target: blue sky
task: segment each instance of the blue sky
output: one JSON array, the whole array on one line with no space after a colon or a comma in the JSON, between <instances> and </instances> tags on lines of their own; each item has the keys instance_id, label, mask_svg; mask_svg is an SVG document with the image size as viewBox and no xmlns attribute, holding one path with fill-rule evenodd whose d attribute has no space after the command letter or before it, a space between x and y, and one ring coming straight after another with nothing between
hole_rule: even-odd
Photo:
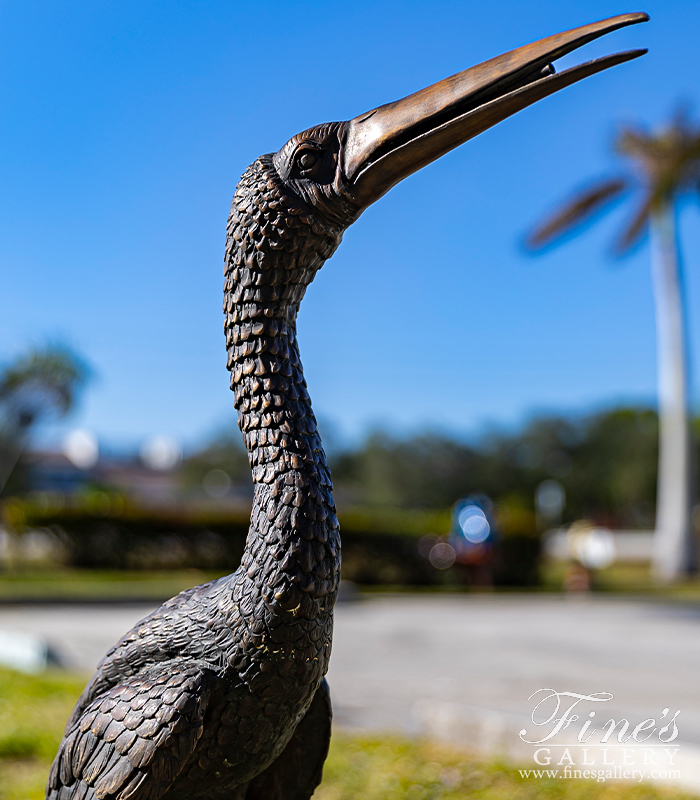
<instances>
[{"instance_id":1,"label":"blue sky","mask_svg":"<svg viewBox=\"0 0 700 800\"><path fill-rule=\"evenodd\" d=\"M68 426L85 426L113 445L131 446L150 434L172 434L192 446L233 418L222 330L222 257L227 210L239 175L257 155L277 149L293 134L315 123L352 117L506 50L552 33L625 11L646 10L652 22L615 33L558 62L558 68L615 50L647 46L650 54L563 91L499 125L407 180L364 214L308 291L298 319L302 358L317 413L350 439L379 424L403 433L428 427L468 434L490 426L511 426L538 409L580 410L624 400L654 402L655 358L653 308L647 246L619 264L605 256L612 236L631 208L621 208L583 236L536 259L522 253L522 233L575 186L614 167L608 146L618 124L634 120L656 126L682 101L695 103L700 63L696 2L648 0L634 8L614 2L445 2L261 3L207 2L6 2L0 7L0 275L0 360L8 360L31 344L59 337L83 353L98 375ZM681 217L695 375L700 349L700 213L689 204ZM43 434L56 439L66 425Z\"/></svg>"}]
</instances>

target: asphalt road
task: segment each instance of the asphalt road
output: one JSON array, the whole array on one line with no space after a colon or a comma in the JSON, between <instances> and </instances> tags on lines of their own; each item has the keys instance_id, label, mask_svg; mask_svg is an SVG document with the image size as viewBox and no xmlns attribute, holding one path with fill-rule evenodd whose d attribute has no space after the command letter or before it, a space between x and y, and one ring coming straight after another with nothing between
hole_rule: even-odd
<instances>
[{"instance_id":1,"label":"asphalt road","mask_svg":"<svg viewBox=\"0 0 700 800\"><path fill-rule=\"evenodd\" d=\"M535 701L527 699L540 688L583 693L608 692L613 695L604 712L616 719L626 716L634 725L649 717L659 718L664 708L681 709L677 722L683 742L700 745L700 609L680 606L595 597L581 600L555 596L413 596L377 596L338 604L330 679L337 723L348 728L430 733L488 746L490 741L507 749L522 725L532 727L530 717ZM68 667L89 673L107 648L136 621L152 611L149 605L0 606L0 630L35 634L49 641Z\"/></svg>"}]
</instances>

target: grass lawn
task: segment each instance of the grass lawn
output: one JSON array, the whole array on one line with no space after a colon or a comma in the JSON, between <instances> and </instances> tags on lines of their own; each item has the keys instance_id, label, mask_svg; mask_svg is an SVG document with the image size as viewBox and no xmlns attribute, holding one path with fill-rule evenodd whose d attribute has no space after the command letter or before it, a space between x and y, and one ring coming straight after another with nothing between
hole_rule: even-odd
<instances>
[{"instance_id":1,"label":"grass lawn","mask_svg":"<svg viewBox=\"0 0 700 800\"><path fill-rule=\"evenodd\" d=\"M314 797L319 800L454 800L465 798L496 800L646 800L690 800L691 795L677 791L636 784L602 783L574 780L522 780L517 768L473 757L461 750L437 744L382 737L360 737L339 733L334 736L322 783ZM46 776L67 718L85 680L53 671L39 677L27 676L0 669L0 800L43 800Z\"/></svg>"},{"instance_id":2,"label":"grass lawn","mask_svg":"<svg viewBox=\"0 0 700 800\"><path fill-rule=\"evenodd\" d=\"M24 675L0 668L0 800L32 800L44 797L44 784L66 721L85 681L61 672L51 672L39 677Z\"/></svg>"},{"instance_id":3,"label":"grass lawn","mask_svg":"<svg viewBox=\"0 0 700 800\"><path fill-rule=\"evenodd\" d=\"M700 579L694 577L667 587L657 583L651 578L650 565L643 563L622 563L614 564L605 569L594 571L592 575L592 590L597 593L617 593L687 603L700 603ZM544 561L541 568L542 589L546 591L561 591L565 573L569 567L565 562Z\"/></svg>"},{"instance_id":4,"label":"grass lawn","mask_svg":"<svg viewBox=\"0 0 700 800\"><path fill-rule=\"evenodd\" d=\"M101 570L64 568L0 570L0 602L39 602L43 601L86 602L142 600L161 602L188 588L220 576L221 572L192 569L155 571ZM652 599L693 604L700 603L700 579L694 579L669 587L659 586L650 579L648 564L616 564L593 575L593 591L604 594L624 594ZM543 563L541 571L542 582L540 588L516 589L502 589L496 591L561 592L567 564L549 561ZM361 591L374 594L388 591L418 593L447 593L464 590L453 586L364 586Z\"/></svg>"},{"instance_id":5,"label":"grass lawn","mask_svg":"<svg viewBox=\"0 0 700 800\"><path fill-rule=\"evenodd\" d=\"M76 601L127 600L131 599L162 601L171 597L188 588L220 576L221 572L206 572L195 569L151 571L101 570L56 568L39 570L18 570L10 572L0 572L0 600L16 602L50 600Z\"/></svg>"}]
</instances>

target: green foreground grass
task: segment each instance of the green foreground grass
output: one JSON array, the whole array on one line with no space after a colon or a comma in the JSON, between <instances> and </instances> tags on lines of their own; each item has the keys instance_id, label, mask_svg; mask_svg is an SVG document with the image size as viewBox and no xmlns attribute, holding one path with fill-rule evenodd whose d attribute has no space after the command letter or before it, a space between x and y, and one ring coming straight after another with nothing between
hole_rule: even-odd
<instances>
[{"instance_id":1,"label":"green foreground grass","mask_svg":"<svg viewBox=\"0 0 700 800\"><path fill-rule=\"evenodd\" d=\"M646 785L572 780L523 780L516 767L473 757L461 750L438 744L383 737L360 737L337 732L333 740L322 783L314 797L318 800L473 800L678 800L690 800L692 795L678 791ZM47 773L67 717L85 681L59 672L51 672L36 678L0 669L0 800L42 800Z\"/></svg>"}]
</instances>

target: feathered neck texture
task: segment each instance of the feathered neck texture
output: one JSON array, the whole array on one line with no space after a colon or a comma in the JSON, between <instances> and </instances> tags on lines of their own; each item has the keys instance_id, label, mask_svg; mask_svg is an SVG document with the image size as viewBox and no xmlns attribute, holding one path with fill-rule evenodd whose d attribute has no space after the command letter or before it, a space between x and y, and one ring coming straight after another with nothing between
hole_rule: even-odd
<instances>
[{"instance_id":1,"label":"feathered neck texture","mask_svg":"<svg viewBox=\"0 0 700 800\"><path fill-rule=\"evenodd\" d=\"M225 266L225 308L228 363L239 421L256 486L250 530L243 565L254 582L261 581L268 602L311 615L333 605L340 577L340 543L330 476L302 370L296 338L296 314L307 287L319 269L340 244L345 224L331 223L318 214L280 179L270 156L262 156L245 172L235 192L228 221Z\"/></svg>"}]
</instances>

